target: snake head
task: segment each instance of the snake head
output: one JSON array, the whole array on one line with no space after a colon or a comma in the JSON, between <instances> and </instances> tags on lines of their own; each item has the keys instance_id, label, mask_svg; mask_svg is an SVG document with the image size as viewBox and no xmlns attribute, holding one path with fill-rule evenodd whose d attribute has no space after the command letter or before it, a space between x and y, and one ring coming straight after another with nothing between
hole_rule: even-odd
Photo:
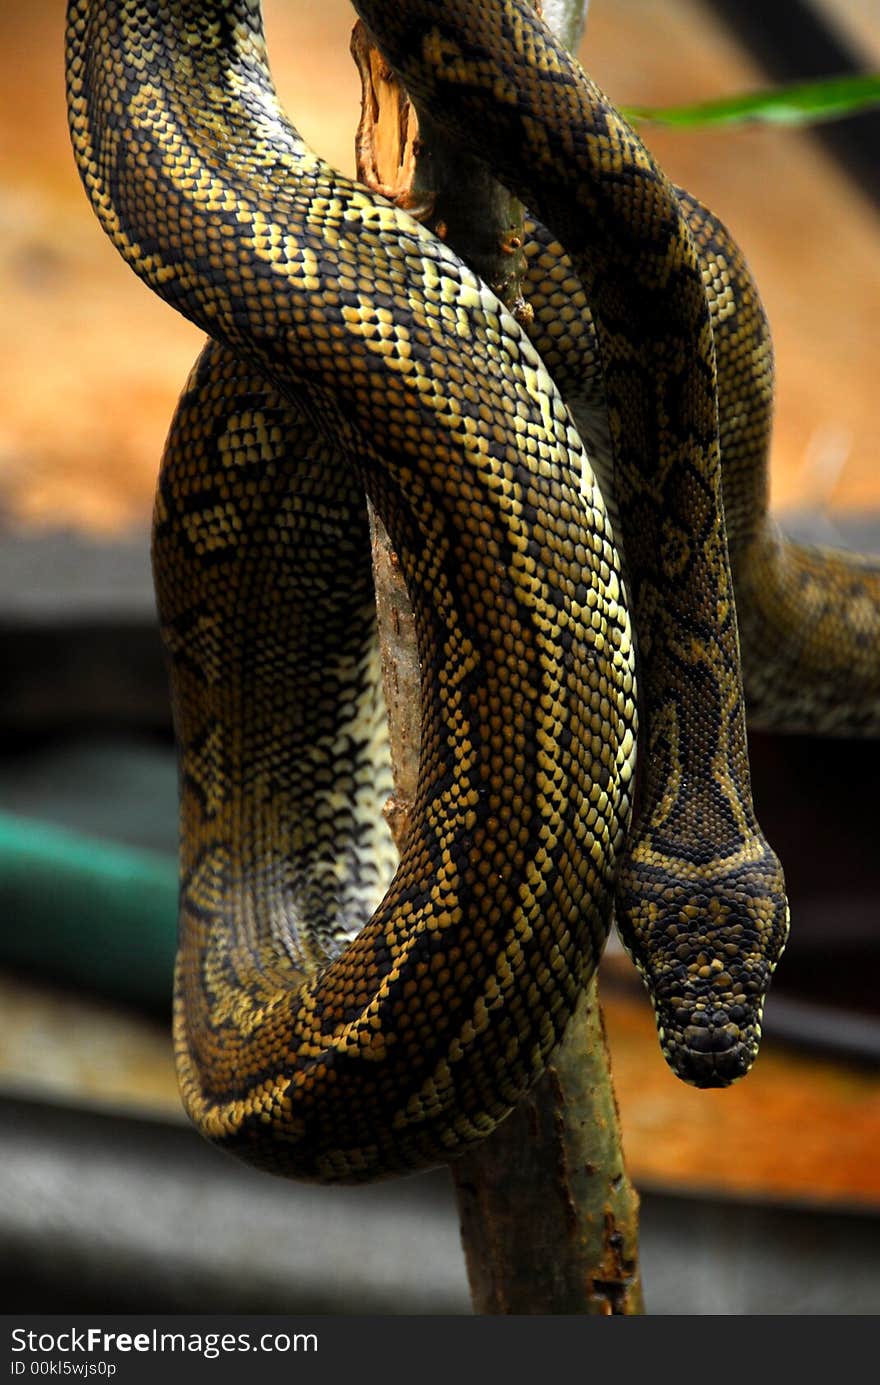
<instances>
[{"instance_id":1,"label":"snake head","mask_svg":"<svg viewBox=\"0 0 880 1385\"><path fill-rule=\"evenodd\" d=\"M721 860L702 870L694 866L674 879L668 859L660 870L654 850L637 846L624 864L618 883L617 918L621 939L643 977L653 1003L663 1055L678 1077L700 1088L728 1086L749 1071L759 1049L764 998L788 932L788 909L780 863L761 838L752 857L728 869Z\"/></svg>"}]
</instances>

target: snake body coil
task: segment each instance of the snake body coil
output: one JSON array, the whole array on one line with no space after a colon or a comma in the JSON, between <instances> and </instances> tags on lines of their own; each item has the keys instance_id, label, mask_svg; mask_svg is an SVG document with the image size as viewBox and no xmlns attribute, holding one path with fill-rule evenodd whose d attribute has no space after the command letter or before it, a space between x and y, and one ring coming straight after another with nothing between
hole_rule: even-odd
<instances>
[{"instance_id":1,"label":"snake body coil","mask_svg":"<svg viewBox=\"0 0 880 1385\"><path fill-rule=\"evenodd\" d=\"M797 543L784 536L768 511L774 372L772 342L760 295L740 249L718 218L683 189L675 190L698 252L711 316L717 366L724 517L734 583L748 724L755 729L855 737L880 736L880 559ZM529 333L572 412L614 519L614 466L596 330L584 287L562 244L544 226L531 222L526 296L536 315Z\"/></svg>"},{"instance_id":2,"label":"snake body coil","mask_svg":"<svg viewBox=\"0 0 880 1385\"><path fill-rule=\"evenodd\" d=\"M763 997L788 926L781 874L751 809L734 606L723 522L714 345L702 269L677 196L632 132L521 0L357 5L416 99L483 153L563 241L590 304L601 363L614 495L639 633L642 781L639 817L629 833L636 720L633 647L620 562L601 494L561 396L529 340L475 276L410 217L335 173L310 152L279 109L269 75L256 0L71 0L68 11L68 84L73 145L87 191L107 233L141 278L213 338L191 377L172 427L156 505L154 557L161 624L170 659L182 783L181 920L174 1033L184 1102L202 1132L258 1164L302 1177L362 1179L446 1159L489 1131L541 1071L602 948L615 893L619 924L650 984L665 1054L684 1078L717 1086L745 1072L757 1048ZM420 782L409 837L391 885L370 917L381 828L365 809L377 790L369 750L380 716L368 688L370 590L362 494L366 489L390 531L413 602L422 674Z\"/></svg>"}]
</instances>

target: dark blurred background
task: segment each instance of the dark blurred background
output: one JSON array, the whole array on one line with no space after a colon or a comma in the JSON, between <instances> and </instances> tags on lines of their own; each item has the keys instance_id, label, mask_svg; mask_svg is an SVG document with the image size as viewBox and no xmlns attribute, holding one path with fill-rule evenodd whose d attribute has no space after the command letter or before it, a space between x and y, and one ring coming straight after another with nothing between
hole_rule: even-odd
<instances>
[{"instance_id":1,"label":"dark blurred background","mask_svg":"<svg viewBox=\"0 0 880 1385\"><path fill-rule=\"evenodd\" d=\"M449 1179L441 1172L366 1189L340 1191L289 1185L238 1167L197 1140L179 1111L167 1032L175 921L176 783L167 699L149 575L149 518L158 460L175 400L200 345L198 334L136 282L101 234L76 179L63 116L62 0L0 6L0 298L6 307L0 353L0 620L4 649L0 702L0 1262L6 1310L468 1312L468 1296ZM601 985L629 1166L643 1197L643 1271L650 1312L872 1313L880 1310L880 981L877 745L755 736L753 751L757 811L786 868L792 902L793 936L768 1005L766 1048L749 1080L729 1092L695 1093L672 1078L659 1054L649 1007L625 958L611 948ZM880 550L880 475L875 464L879 339L877 112L808 133L762 129L645 133L665 170L725 218L752 262L773 325L778 367L773 504L791 530L822 541ZM617 104L662 106L764 88L779 81L880 68L880 21L875 0L667 0L593 0L581 60ZM351 174L359 86L347 49L353 15L344 0L264 2L277 83L305 137L331 162Z\"/></svg>"}]
</instances>

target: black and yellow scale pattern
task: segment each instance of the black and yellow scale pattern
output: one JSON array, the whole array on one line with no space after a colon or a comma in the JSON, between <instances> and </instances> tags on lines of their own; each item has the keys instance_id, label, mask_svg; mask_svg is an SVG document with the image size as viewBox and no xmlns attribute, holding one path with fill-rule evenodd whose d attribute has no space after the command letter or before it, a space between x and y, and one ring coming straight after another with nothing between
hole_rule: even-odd
<instances>
[{"instance_id":1,"label":"black and yellow scale pattern","mask_svg":"<svg viewBox=\"0 0 880 1385\"><path fill-rule=\"evenodd\" d=\"M141 278L212 337L185 390L169 437L155 510L154 567L181 757L181 923L174 1033L184 1104L203 1133L259 1165L310 1179L363 1179L441 1161L489 1132L541 1071L602 948L612 911L650 985L665 1055L687 1081L722 1086L748 1069L758 1046L763 998L788 928L782 874L751 809L734 602L723 518L715 347L705 279L715 277L715 334L733 293L712 250L725 234L707 214L696 222L634 134L538 20L528 0L424 0L356 6L417 101L481 151L567 247L567 261L537 243L536 330L553 369L571 336L594 344L584 380L599 381L615 521L625 547L627 585L602 494L563 399L535 347L479 280L411 217L337 174L308 149L279 108L268 69L257 0L70 0L67 37L70 126L83 181L104 229ZM369 677L372 640L364 491L372 497L397 549L415 611L422 675L422 740L417 803L402 860L378 904L388 846L374 808L383 783L372 767L382 714ZM630 828L637 735L633 611L639 638L640 808ZM577 294L559 329L552 304L563 281ZM758 310L736 330L758 339Z\"/></svg>"},{"instance_id":2,"label":"black and yellow scale pattern","mask_svg":"<svg viewBox=\"0 0 880 1385\"><path fill-rule=\"evenodd\" d=\"M710 311L716 356L724 516L734 584L748 725L756 729L853 737L880 736L880 559L802 544L787 539L769 513L769 469L774 387L773 345L759 292L741 250L716 216L680 187L675 190L698 251ZM563 246L548 229L533 220L529 226L527 298L536 316L529 333L567 403L590 456L611 516L615 520L613 458L596 331L583 285Z\"/></svg>"}]
</instances>

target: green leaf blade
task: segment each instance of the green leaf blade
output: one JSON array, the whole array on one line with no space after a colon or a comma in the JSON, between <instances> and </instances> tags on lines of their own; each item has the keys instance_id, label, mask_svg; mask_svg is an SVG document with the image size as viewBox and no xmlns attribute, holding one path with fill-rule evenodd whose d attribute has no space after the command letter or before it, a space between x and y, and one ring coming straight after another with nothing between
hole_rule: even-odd
<instances>
[{"instance_id":1,"label":"green leaf blade","mask_svg":"<svg viewBox=\"0 0 880 1385\"><path fill-rule=\"evenodd\" d=\"M626 117L636 123L650 123L683 129L729 128L747 124L764 124L774 126L801 127L837 119L880 106L880 72L830 78L818 81L794 84L763 92L751 93L683 106L665 107L626 107Z\"/></svg>"}]
</instances>

